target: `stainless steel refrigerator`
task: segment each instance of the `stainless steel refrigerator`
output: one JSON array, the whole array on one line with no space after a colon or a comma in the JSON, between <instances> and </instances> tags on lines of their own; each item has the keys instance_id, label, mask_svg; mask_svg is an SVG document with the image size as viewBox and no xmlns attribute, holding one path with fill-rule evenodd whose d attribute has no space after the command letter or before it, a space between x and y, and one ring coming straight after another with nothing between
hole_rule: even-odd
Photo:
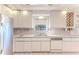
<instances>
[{"instance_id":1,"label":"stainless steel refrigerator","mask_svg":"<svg viewBox=\"0 0 79 59\"><path fill-rule=\"evenodd\" d=\"M8 16L4 15L0 15L0 49L1 53L5 55L9 55L12 54L13 48L13 32L12 19Z\"/></svg>"}]
</instances>

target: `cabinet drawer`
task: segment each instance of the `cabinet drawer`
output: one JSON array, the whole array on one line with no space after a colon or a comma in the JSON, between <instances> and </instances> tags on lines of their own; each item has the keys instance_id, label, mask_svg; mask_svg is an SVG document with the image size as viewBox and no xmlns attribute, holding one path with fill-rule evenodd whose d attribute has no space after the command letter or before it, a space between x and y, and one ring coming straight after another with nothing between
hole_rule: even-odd
<instances>
[{"instance_id":1,"label":"cabinet drawer","mask_svg":"<svg viewBox=\"0 0 79 59\"><path fill-rule=\"evenodd\" d=\"M63 41L72 41L72 38L63 38Z\"/></svg>"},{"instance_id":2,"label":"cabinet drawer","mask_svg":"<svg viewBox=\"0 0 79 59\"><path fill-rule=\"evenodd\" d=\"M79 41L79 38L72 38L72 41L77 41L75 42Z\"/></svg>"}]
</instances>

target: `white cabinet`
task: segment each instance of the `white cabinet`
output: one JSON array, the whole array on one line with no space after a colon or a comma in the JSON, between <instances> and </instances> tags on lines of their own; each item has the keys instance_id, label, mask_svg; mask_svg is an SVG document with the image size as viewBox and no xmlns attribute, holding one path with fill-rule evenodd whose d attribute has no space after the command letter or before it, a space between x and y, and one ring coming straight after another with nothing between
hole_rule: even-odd
<instances>
[{"instance_id":1,"label":"white cabinet","mask_svg":"<svg viewBox=\"0 0 79 59\"><path fill-rule=\"evenodd\" d=\"M51 11L50 16L50 22L51 28L65 28L66 26L66 22L65 15L62 14L61 11Z\"/></svg>"},{"instance_id":2,"label":"white cabinet","mask_svg":"<svg viewBox=\"0 0 79 59\"><path fill-rule=\"evenodd\" d=\"M72 38L72 52L79 52L79 38Z\"/></svg>"},{"instance_id":3,"label":"white cabinet","mask_svg":"<svg viewBox=\"0 0 79 59\"><path fill-rule=\"evenodd\" d=\"M40 51L40 47L41 49L40 45L40 41L32 41L32 52Z\"/></svg>"},{"instance_id":4,"label":"white cabinet","mask_svg":"<svg viewBox=\"0 0 79 59\"><path fill-rule=\"evenodd\" d=\"M13 52L49 52L50 50L50 39L48 38L15 38L13 41Z\"/></svg>"},{"instance_id":5,"label":"white cabinet","mask_svg":"<svg viewBox=\"0 0 79 59\"><path fill-rule=\"evenodd\" d=\"M72 52L79 52L79 41L77 42L72 41Z\"/></svg>"},{"instance_id":6,"label":"white cabinet","mask_svg":"<svg viewBox=\"0 0 79 59\"><path fill-rule=\"evenodd\" d=\"M40 44L40 38L32 38L31 45L32 43L32 48L31 46L32 52L36 52L40 51L40 47L41 49Z\"/></svg>"},{"instance_id":7,"label":"white cabinet","mask_svg":"<svg viewBox=\"0 0 79 59\"><path fill-rule=\"evenodd\" d=\"M24 52L31 52L31 44L32 46L31 41L33 39L30 38L23 38L24 44Z\"/></svg>"},{"instance_id":8,"label":"white cabinet","mask_svg":"<svg viewBox=\"0 0 79 59\"><path fill-rule=\"evenodd\" d=\"M38 51L42 52L46 52L50 51L50 42L49 38L33 38L32 43L32 51L37 51L40 52Z\"/></svg>"},{"instance_id":9,"label":"white cabinet","mask_svg":"<svg viewBox=\"0 0 79 59\"><path fill-rule=\"evenodd\" d=\"M63 52L72 52L72 39L70 38L63 38Z\"/></svg>"},{"instance_id":10,"label":"white cabinet","mask_svg":"<svg viewBox=\"0 0 79 59\"><path fill-rule=\"evenodd\" d=\"M31 52L31 41L27 41L25 42L24 43L24 52Z\"/></svg>"},{"instance_id":11,"label":"white cabinet","mask_svg":"<svg viewBox=\"0 0 79 59\"><path fill-rule=\"evenodd\" d=\"M41 43L41 51L50 51L50 40L42 40Z\"/></svg>"},{"instance_id":12,"label":"white cabinet","mask_svg":"<svg viewBox=\"0 0 79 59\"><path fill-rule=\"evenodd\" d=\"M67 42L69 41L64 41L63 44L63 52L72 52L72 41Z\"/></svg>"},{"instance_id":13,"label":"white cabinet","mask_svg":"<svg viewBox=\"0 0 79 59\"><path fill-rule=\"evenodd\" d=\"M29 10L27 15L23 15L23 14L18 12L16 15L13 15L13 21L14 19L13 23L13 26L16 28L32 28L32 12L30 11Z\"/></svg>"},{"instance_id":14,"label":"white cabinet","mask_svg":"<svg viewBox=\"0 0 79 59\"><path fill-rule=\"evenodd\" d=\"M14 44L16 44L16 46L15 49L16 47L15 52L24 52L24 42L20 42L18 41Z\"/></svg>"},{"instance_id":15,"label":"white cabinet","mask_svg":"<svg viewBox=\"0 0 79 59\"><path fill-rule=\"evenodd\" d=\"M24 43L22 39L23 38L14 38L13 41L13 52L23 52L24 50Z\"/></svg>"},{"instance_id":16,"label":"white cabinet","mask_svg":"<svg viewBox=\"0 0 79 59\"><path fill-rule=\"evenodd\" d=\"M63 52L79 52L79 38L75 38L71 37L73 38L64 38L63 41Z\"/></svg>"}]
</instances>

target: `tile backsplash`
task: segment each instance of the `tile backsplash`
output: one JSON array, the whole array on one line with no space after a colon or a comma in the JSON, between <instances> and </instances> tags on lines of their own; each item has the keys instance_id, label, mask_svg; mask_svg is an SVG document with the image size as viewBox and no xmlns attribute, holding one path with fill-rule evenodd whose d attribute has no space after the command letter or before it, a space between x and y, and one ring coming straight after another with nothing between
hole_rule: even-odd
<instances>
[{"instance_id":1,"label":"tile backsplash","mask_svg":"<svg viewBox=\"0 0 79 59\"><path fill-rule=\"evenodd\" d=\"M14 35L31 35L33 32L34 31L30 28L14 28Z\"/></svg>"},{"instance_id":2,"label":"tile backsplash","mask_svg":"<svg viewBox=\"0 0 79 59\"><path fill-rule=\"evenodd\" d=\"M46 32L43 33L50 36L51 35L79 35L78 31L79 33L79 31L75 29L71 32L67 32L66 29L62 28L55 28L50 30ZM35 35L39 34L39 32L32 30L34 29L28 28L14 28L14 35Z\"/></svg>"}]
</instances>

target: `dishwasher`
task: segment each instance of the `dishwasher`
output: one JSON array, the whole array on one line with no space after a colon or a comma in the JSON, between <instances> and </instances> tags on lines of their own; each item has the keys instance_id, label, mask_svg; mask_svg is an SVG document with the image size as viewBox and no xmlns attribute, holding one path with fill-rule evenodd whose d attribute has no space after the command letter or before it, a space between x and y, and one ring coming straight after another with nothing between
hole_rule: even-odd
<instances>
[{"instance_id":1,"label":"dishwasher","mask_svg":"<svg viewBox=\"0 0 79 59\"><path fill-rule=\"evenodd\" d=\"M62 46L63 42L61 41L63 41L61 37L56 37L58 38L51 38L51 43L50 46L51 44L50 50L51 48L51 52L62 52Z\"/></svg>"}]
</instances>

